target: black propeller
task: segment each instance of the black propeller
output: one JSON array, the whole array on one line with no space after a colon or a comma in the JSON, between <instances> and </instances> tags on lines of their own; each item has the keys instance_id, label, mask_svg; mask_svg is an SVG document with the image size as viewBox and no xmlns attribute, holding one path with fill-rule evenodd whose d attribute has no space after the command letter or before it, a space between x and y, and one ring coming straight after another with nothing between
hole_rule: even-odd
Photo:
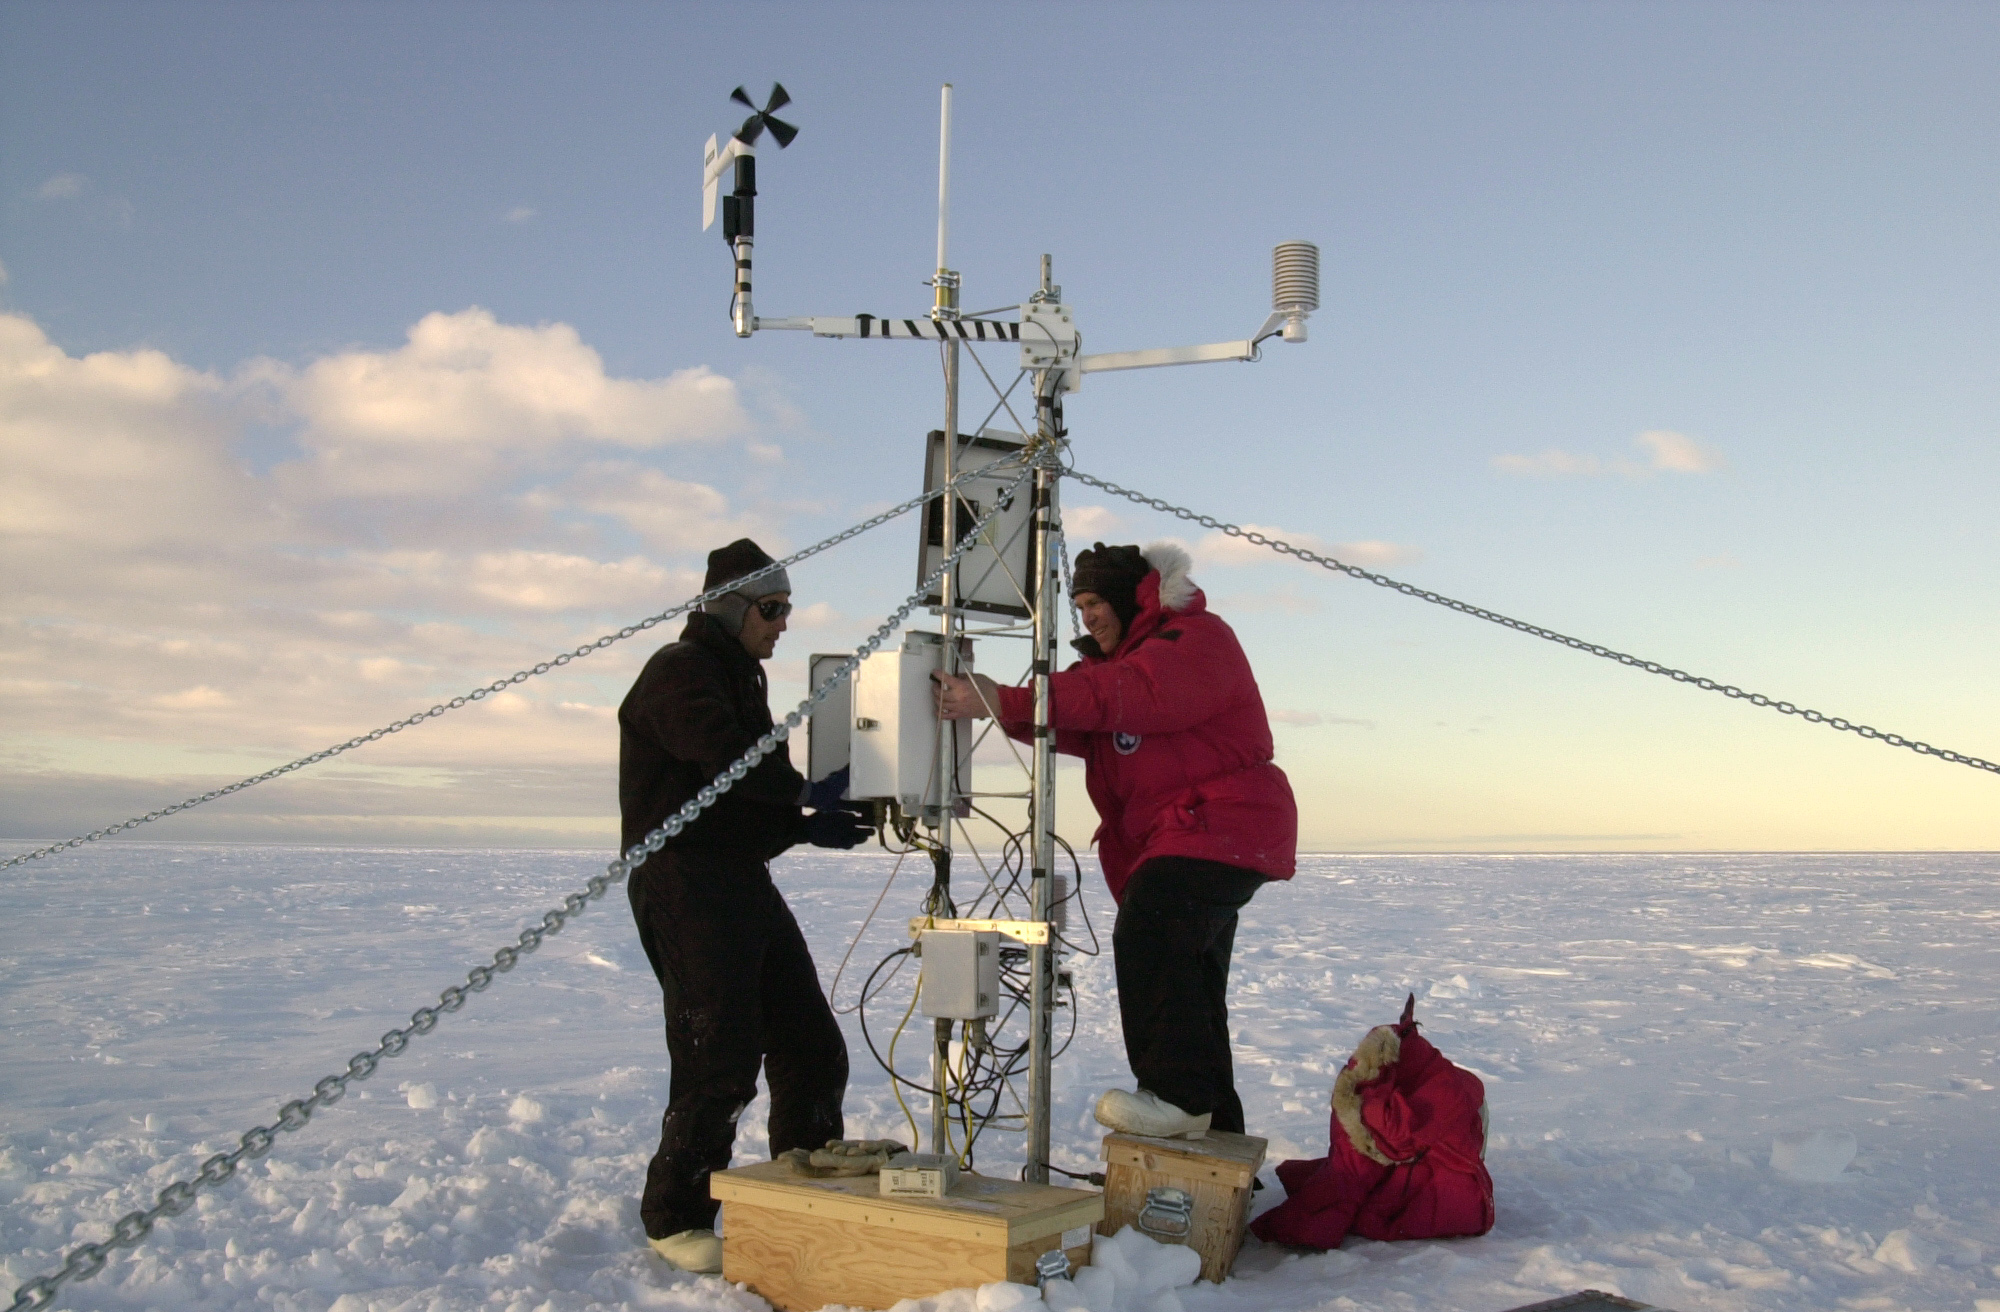
<instances>
[{"instance_id":1,"label":"black propeller","mask_svg":"<svg viewBox=\"0 0 2000 1312\"><path fill-rule=\"evenodd\" d=\"M747 145L753 145L767 127L781 149L788 146L797 136L798 128L774 117L774 112L790 102L790 97L781 84L774 83L772 91L763 110L757 110L755 104L740 85L734 91L730 98L754 110L733 136Z\"/></svg>"}]
</instances>

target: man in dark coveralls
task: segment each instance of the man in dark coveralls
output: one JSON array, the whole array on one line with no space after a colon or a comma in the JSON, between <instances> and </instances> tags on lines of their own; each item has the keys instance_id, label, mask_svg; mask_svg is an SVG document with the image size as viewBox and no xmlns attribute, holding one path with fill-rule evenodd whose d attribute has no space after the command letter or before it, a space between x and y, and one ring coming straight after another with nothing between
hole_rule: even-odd
<instances>
[{"instance_id":1,"label":"man in dark coveralls","mask_svg":"<svg viewBox=\"0 0 2000 1312\"><path fill-rule=\"evenodd\" d=\"M663 989L671 1076L660 1147L649 1168L640 1212L650 1246L680 1270L708 1273L722 1269L708 1180L731 1159L739 1115L755 1095L760 1064L770 1089L769 1138L773 1155L842 1137L848 1054L801 931L770 876L768 861L798 842L851 849L871 833L855 813L838 805L846 771L810 788L780 745L630 876L628 891L644 948ZM790 582L782 569L727 593L690 615L680 640L655 652L621 706L620 794L623 851L639 844L773 727L763 661L771 656L790 610ZM774 563L753 541L744 538L710 553L704 592Z\"/></svg>"}]
</instances>

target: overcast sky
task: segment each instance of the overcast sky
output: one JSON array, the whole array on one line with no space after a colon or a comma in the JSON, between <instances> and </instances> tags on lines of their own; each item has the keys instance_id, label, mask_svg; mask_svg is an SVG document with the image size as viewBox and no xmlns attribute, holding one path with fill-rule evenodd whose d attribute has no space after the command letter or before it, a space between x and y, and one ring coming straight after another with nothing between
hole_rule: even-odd
<instances>
[{"instance_id":1,"label":"overcast sky","mask_svg":"<svg viewBox=\"0 0 2000 1312\"><path fill-rule=\"evenodd\" d=\"M121 819L339 741L677 602L696 589L704 551L746 532L777 553L813 542L920 488L923 433L942 419L933 349L729 332L727 251L698 225L701 143L741 121L728 90L785 82L798 143L761 152L757 304L763 314L919 313L934 253L938 85L957 86L952 253L972 309L1021 301L1047 251L1092 351L1241 338L1266 312L1272 243L1306 237L1323 248L1324 300L1307 345L1271 344L1263 362L1093 377L1068 408L1077 467L1227 520L1258 525L1431 589L1663 663L1987 759L2000 759L2000 324L2000 10L1986 4L1334 4L1124 5L102 4L0 5L0 833L25 845ZM1311 847L1355 850L1992 848L2000 844L2000 779L1761 711L1236 545L1074 486L1067 513L1086 541L1179 537L1256 664ZM615 705L659 633L320 767L144 829L151 838L605 846L615 840ZM915 523L898 523L792 572L802 608L772 667L779 709L800 697L805 654L853 647L915 584ZM1093 824L1072 780L1062 828L1082 840Z\"/></svg>"}]
</instances>

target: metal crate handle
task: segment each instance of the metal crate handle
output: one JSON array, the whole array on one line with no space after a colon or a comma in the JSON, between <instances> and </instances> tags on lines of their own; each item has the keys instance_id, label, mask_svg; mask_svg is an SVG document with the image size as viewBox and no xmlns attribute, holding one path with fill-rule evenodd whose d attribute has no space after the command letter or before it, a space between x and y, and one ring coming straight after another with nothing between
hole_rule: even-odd
<instances>
[{"instance_id":1,"label":"metal crate handle","mask_svg":"<svg viewBox=\"0 0 2000 1312\"><path fill-rule=\"evenodd\" d=\"M1192 1232L1193 1198L1186 1190L1168 1186L1161 1186L1148 1190L1145 1205L1135 1222L1142 1232L1169 1242L1185 1240Z\"/></svg>"}]
</instances>

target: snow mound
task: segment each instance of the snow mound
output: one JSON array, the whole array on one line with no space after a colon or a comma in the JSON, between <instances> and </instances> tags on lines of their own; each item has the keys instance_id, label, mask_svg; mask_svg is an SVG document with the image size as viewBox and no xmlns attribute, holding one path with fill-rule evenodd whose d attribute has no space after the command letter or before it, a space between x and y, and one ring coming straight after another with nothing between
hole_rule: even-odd
<instances>
[{"instance_id":1,"label":"snow mound","mask_svg":"<svg viewBox=\"0 0 2000 1312\"><path fill-rule=\"evenodd\" d=\"M1773 1141L1770 1159L1770 1167L1782 1174L1801 1181L1825 1183L1838 1180L1857 1154L1857 1140L1850 1132L1816 1130L1791 1132L1778 1135Z\"/></svg>"},{"instance_id":2,"label":"snow mound","mask_svg":"<svg viewBox=\"0 0 2000 1312\"><path fill-rule=\"evenodd\" d=\"M1910 1274L1917 1274L1934 1267L1940 1254L1939 1247L1916 1236L1909 1229L1897 1229L1888 1234L1874 1252L1874 1260L1892 1268Z\"/></svg>"},{"instance_id":3,"label":"snow mound","mask_svg":"<svg viewBox=\"0 0 2000 1312\"><path fill-rule=\"evenodd\" d=\"M1043 1290L1008 1282L996 1282L970 1290L953 1290L920 1299L905 1299L894 1305L890 1312L1045 1312L1184 1312L1175 1290L1192 1284L1200 1275L1200 1254L1183 1246L1160 1244L1129 1226L1113 1236L1096 1238L1090 1265L1077 1269L1072 1279L1049 1280Z\"/></svg>"}]
</instances>

